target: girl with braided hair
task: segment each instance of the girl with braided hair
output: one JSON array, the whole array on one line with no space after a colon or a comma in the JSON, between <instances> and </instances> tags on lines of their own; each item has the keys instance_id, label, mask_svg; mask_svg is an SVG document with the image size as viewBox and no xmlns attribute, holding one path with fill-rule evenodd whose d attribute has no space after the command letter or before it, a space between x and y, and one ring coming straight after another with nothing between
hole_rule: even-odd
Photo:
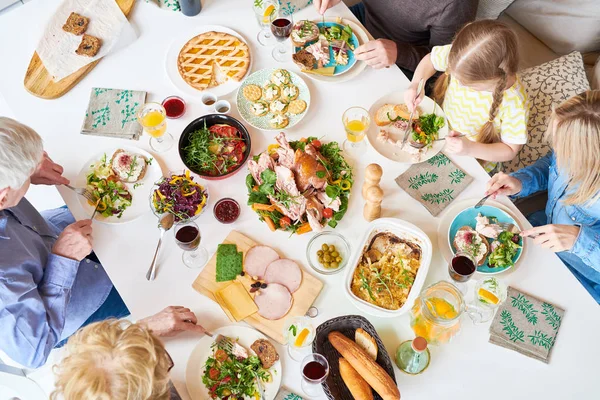
<instances>
[{"instance_id":1,"label":"girl with braided hair","mask_svg":"<svg viewBox=\"0 0 600 400\"><path fill-rule=\"evenodd\" d=\"M497 162L510 161L527 141L527 128L528 110L526 93L522 84L516 74L519 62L517 40L516 36L508 26L495 20L481 20L467 25L460 30L451 45L433 47L432 51L418 65L411 85L404 95L407 106L411 109L422 101L423 94L417 97L416 89L421 79L427 80L438 71L445 72L437 80L434 89L434 98L442 107L448 120L450 131L445 150L451 154L472 156L480 159L488 172L495 168Z\"/></svg>"}]
</instances>

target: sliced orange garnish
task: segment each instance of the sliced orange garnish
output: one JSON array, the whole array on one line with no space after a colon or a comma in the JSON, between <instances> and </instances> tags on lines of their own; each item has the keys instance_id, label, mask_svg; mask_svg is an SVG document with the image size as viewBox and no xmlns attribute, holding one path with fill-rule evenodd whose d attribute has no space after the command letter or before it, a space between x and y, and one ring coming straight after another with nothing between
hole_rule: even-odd
<instances>
[{"instance_id":1,"label":"sliced orange garnish","mask_svg":"<svg viewBox=\"0 0 600 400\"><path fill-rule=\"evenodd\" d=\"M500 302L499 301L498 297L489 291L483 288L479 288L478 293L479 297L491 304L497 304Z\"/></svg>"},{"instance_id":2,"label":"sliced orange garnish","mask_svg":"<svg viewBox=\"0 0 600 400\"><path fill-rule=\"evenodd\" d=\"M304 342L308 336L310 332L307 328L304 328L296 338L294 345L297 347L301 347Z\"/></svg>"}]
</instances>

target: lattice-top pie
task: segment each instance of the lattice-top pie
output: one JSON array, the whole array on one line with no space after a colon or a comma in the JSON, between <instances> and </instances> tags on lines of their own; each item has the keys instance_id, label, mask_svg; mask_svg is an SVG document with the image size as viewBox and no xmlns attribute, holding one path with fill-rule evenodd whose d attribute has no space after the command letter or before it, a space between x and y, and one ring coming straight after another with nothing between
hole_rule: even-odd
<instances>
[{"instance_id":1,"label":"lattice-top pie","mask_svg":"<svg viewBox=\"0 0 600 400\"><path fill-rule=\"evenodd\" d=\"M230 79L234 81L240 81L247 73L250 63L250 53L247 44L238 38L227 33L211 31L196 36L187 42L180 51L178 59L178 70L183 79L191 86L199 90L220 85Z\"/></svg>"}]
</instances>

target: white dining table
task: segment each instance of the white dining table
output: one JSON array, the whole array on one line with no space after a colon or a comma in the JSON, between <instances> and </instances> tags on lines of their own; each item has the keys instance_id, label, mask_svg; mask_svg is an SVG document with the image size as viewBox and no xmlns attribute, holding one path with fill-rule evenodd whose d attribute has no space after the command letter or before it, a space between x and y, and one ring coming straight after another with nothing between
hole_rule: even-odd
<instances>
[{"instance_id":1,"label":"white dining table","mask_svg":"<svg viewBox=\"0 0 600 400\"><path fill-rule=\"evenodd\" d=\"M260 46L255 39L258 29L250 0L207 0L201 13L194 18L161 9L154 4L138 1L129 18L139 37L127 47L106 57L70 91L58 99L44 100L29 94L22 85L29 60L48 20L61 0L48 0L29 3L0 17L0 93L5 101L3 112L34 128L43 138L46 151L65 168L65 177L74 179L88 159L101 150L128 145L151 151L145 134L138 142L80 135L80 130L92 87L146 90L150 101L160 101L169 95L182 95L187 103L186 115L177 120L168 120L168 130L177 138L188 123L207 112L199 97L180 94L165 73L165 57L173 37L204 24L220 25L234 29L245 37L251 49L254 70L279 66L298 72L291 62L280 64L271 58L271 48ZM527 249L517 268L498 276L507 284L566 309L549 365L489 343L488 323L475 325L465 318L459 335L448 344L431 348L431 364L426 372L417 376L408 376L396 368L395 374L403 399L598 399L597 362L600 358L600 342L595 338L600 329L600 308L557 257L526 240ZM94 250L131 312L134 320L151 315L170 305L181 305L193 309L203 327L213 330L231 323L218 305L194 290L191 284L200 272L184 265L172 232L168 232L161 252L156 280L149 282L145 276L154 254L159 235L156 218L150 210L143 216L127 224L109 225L94 221ZM272 232L246 204L245 171L225 180L207 182L211 199L206 212L197 219L202 233L202 243L212 255L230 231L234 229L302 264L305 273L316 274L309 267L304 253L311 234L292 236L283 232ZM397 66L381 70L365 69L358 77L343 83L321 82L302 75L311 91L311 106L304 120L286 132L291 140L310 135L341 143L346 138L340 116L350 106L369 107L381 97L392 91L403 91L410 83ZM433 218L426 209L397 186L394 179L407 169L408 165L395 163L382 157L370 147L363 156L350 160L354 168L355 182L347 214L335 230L347 237L354 252L367 224L362 215L363 202L360 193L365 167L372 162L380 163L384 172L381 186L384 192L382 217L403 219L420 227L432 240L434 252L425 285L448 279L447 264L439 250L437 230L442 216ZM392 358L399 343L414 337L407 314L390 319L372 317L358 310L343 292L344 272L329 276L317 275L324 283L324 288L314 304L320 313L313 321L315 326L334 317L357 314L365 316L376 328ZM163 341L175 364L170 376L184 400L189 398L184 380L188 357L199 339L198 334L185 333ZM475 180L458 196L457 201L481 198L489 177L473 158L449 156ZM232 197L242 205L241 217L232 226L216 222L212 212L213 203L221 197ZM301 395L300 365L288 357L284 347L277 345L283 364L283 384ZM164 172L184 168L175 146L165 154L152 153ZM256 130L247 125L252 138L252 154L258 154L273 142L274 133ZM61 186L58 191L76 218L88 218L74 194ZM36 189L28 197L40 208L53 198L49 188ZM327 15L354 19L348 8L342 3L327 11ZM312 6L294 15L295 19L320 18ZM501 202L525 225L526 219L506 197ZM231 116L241 119L235 108L235 92L224 97L233 104Z\"/></svg>"}]
</instances>

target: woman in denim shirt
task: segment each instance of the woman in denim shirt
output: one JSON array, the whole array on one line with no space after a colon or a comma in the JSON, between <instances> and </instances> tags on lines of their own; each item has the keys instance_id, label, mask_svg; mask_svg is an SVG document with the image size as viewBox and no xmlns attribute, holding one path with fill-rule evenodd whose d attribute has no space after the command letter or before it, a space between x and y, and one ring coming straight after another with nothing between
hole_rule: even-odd
<instances>
[{"instance_id":1,"label":"woman in denim shirt","mask_svg":"<svg viewBox=\"0 0 600 400\"><path fill-rule=\"evenodd\" d=\"M534 228L522 232L520 236L533 238L534 243L555 252L596 301L600 304L600 203L599 199L600 195L600 90L586 92L569 99L554 110L546 137L553 150L534 164L509 175L502 173L497 174L490 180L486 194L493 193L493 197L500 195L514 195L514 197L525 197L540 191L548 190L548 202L544 211L539 211L527 216Z\"/></svg>"}]
</instances>

